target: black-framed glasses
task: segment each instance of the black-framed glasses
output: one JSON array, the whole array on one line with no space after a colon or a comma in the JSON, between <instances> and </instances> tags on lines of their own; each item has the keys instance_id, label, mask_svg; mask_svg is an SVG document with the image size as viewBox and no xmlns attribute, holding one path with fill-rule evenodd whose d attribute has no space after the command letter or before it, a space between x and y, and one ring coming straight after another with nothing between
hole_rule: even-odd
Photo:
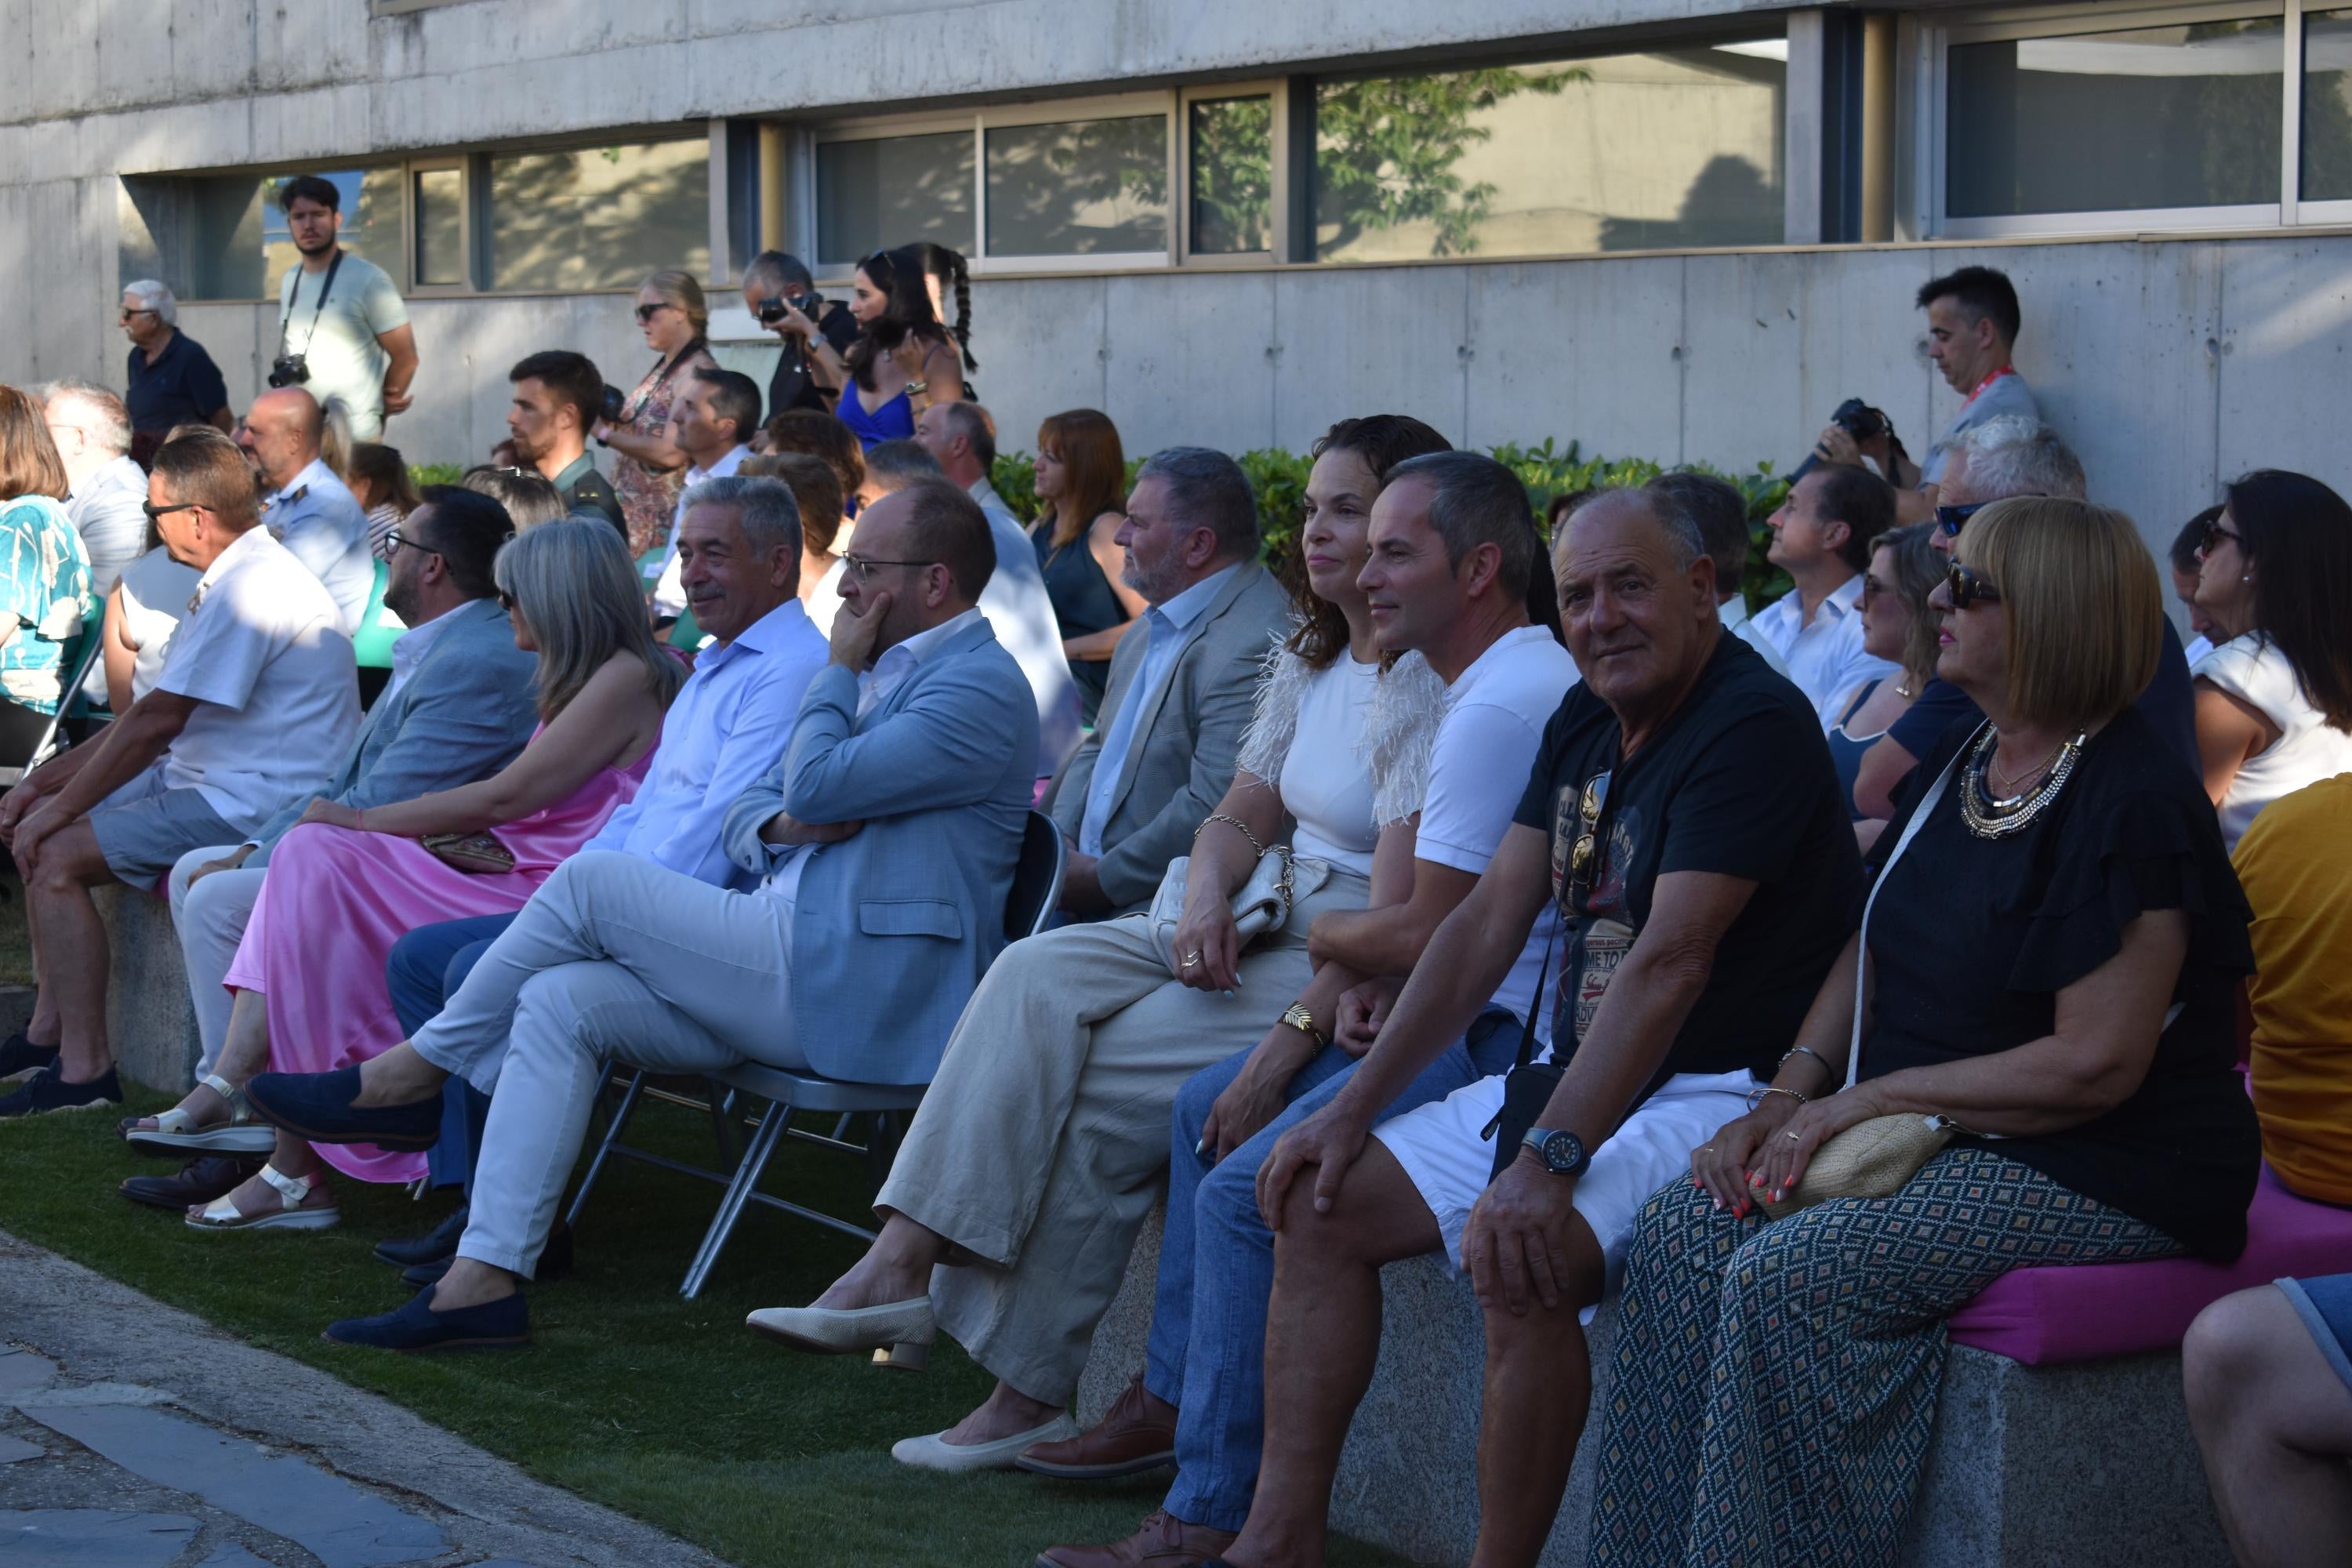
<instances>
[{"instance_id":1,"label":"black-framed glasses","mask_svg":"<svg viewBox=\"0 0 2352 1568\"><path fill-rule=\"evenodd\" d=\"M395 526L385 532L384 539L384 556L387 562L404 548L415 548L427 553L438 554L442 553L429 545L404 534L399 526Z\"/></svg>"},{"instance_id":2,"label":"black-framed glasses","mask_svg":"<svg viewBox=\"0 0 2352 1568\"><path fill-rule=\"evenodd\" d=\"M861 584L868 581L875 568L889 566L920 568L939 563L932 561L888 560L865 558L851 552L844 552L842 556L845 573Z\"/></svg>"},{"instance_id":3,"label":"black-framed glasses","mask_svg":"<svg viewBox=\"0 0 2352 1568\"><path fill-rule=\"evenodd\" d=\"M1947 538L1957 538L1965 523L1990 502L1980 502L1960 505L1938 505L1935 510L1935 522Z\"/></svg>"},{"instance_id":4,"label":"black-framed glasses","mask_svg":"<svg viewBox=\"0 0 2352 1568\"><path fill-rule=\"evenodd\" d=\"M123 308L119 310L119 319L126 321L138 316L159 314L155 310L143 308L138 309Z\"/></svg>"},{"instance_id":5,"label":"black-framed glasses","mask_svg":"<svg viewBox=\"0 0 2352 1568\"><path fill-rule=\"evenodd\" d=\"M158 507L151 501L142 501L140 505L152 525L158 523L162 515L191 510L203 510L203 503L177 503Z\"/></svg>"},{"instance_id":6,"label":"black-framed glasses","mask_svg":"<svg viewBox=\"0 0 2352 1568\"><path fill-rule=\"evenodd\" d=\"M649 304L641 303L635 307L635 316L641 324L648 322L663 310L674 308L668 301Z\"/></svg>"},{"instance_id":7,"label":"black-framed glasses","mask_svg":"<svg viewBox=\"0 0 2352 1568\"><path fill-rule=\"evenodd\" d=\"M494 595L495 601L502 611L511 615L516 607L516 600L513 595L501 589L496 591Z\"/></svg>"},{"instance_id":8,"label":"black-framed glasses","mask_svg":"<svg viewBox=\"0 0 2352 1568\"><path fill-rule=\"evenodd\" d=\"M1604 769L1589 780L1580 793L1578 810L1580 832L1570 852L1568 901L1570 908L1580 908L1589 894L1600 859L1599 826L1605 808L1613 771Z\"/></svg>"},{"instance_id":9,"label":"black-framed glasses","mask_svg":"<svg viewBox=\"0 0 2352 1568\"><path fill-rule=\"evenodd\" d=\"M1948 567L1947 583L1949 598L1955 610L1965 610L1977 604L2000 604L2002 596L1992 584L1978 575L1958 560L1952 560Z\"/></svg>"}]
</instances>

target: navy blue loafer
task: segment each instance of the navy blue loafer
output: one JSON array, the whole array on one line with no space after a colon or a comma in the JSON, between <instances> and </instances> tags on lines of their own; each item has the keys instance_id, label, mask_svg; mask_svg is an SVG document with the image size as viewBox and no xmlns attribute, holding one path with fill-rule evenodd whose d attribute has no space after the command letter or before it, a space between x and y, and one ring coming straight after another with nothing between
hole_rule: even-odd
<instances>
[{"instance_id":1,"label":"navy blue loafer","mask_svg":"<svg viewBox=\"0 0 2352 1568\"><path fill-rule=\"evenodd\" d=\"M407 1352L418 1352L455 1349L520 1349L530 1343L528 1310L520 1291L482 1305L436 1312L429 1304L435 1290L429 1286L393 1313L370 1318L339 1321L324 1331L321 1337L332 1342Z\"/></svg>"},{"instance_id":2,"label":"navy blue loafer","mask_svg":"<svg viewBox=\"0 0 2352 1568\"><path fill-rule=\"evenodd\" d=\"M352 1105L361 1089L361 1070L356 1065L320 1074L262 1073L247 1085L247 1098L257 1114L264 1121L314 1143L374 1145L384 1150L415 1152L431 1149L439 1140L443 1116L443 1098L438 1094L411 1106L361 1109Z\"/></svg>"}]
</instances>

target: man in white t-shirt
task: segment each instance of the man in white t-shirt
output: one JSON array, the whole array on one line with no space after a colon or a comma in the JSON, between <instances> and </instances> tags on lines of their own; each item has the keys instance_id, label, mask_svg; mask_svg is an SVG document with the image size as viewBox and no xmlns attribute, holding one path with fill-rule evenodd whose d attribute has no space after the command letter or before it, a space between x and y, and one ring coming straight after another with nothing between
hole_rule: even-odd
<instances>
[{"instance_id":1,"label":"man in white t-shirt","mask_svg":"<svg viewBox=\"0 0 2352 1568\"><path fill-rule=\"evenodd\" d=\"M1885 481L1863 468L1823 465L1800 478L1769 521L1774 536L1767 558L1790 573L1795 586L1755 616L1750 625L1781 658L1787 673L1822 717L1824 730L1835 726L1856 689L1865 681L1901 673L1897 665L1866 652L1858 603L1871 541L1894 526L1894 493Z\"/></svg>"},{"instance_id":2,"label":"man in white t-shirt","mask_svg":"<svg viewBox=\"0 0 2352 1568\"><path fill-rule=\"evenodd\" d=\"M0 831L24 876L41 991L25 1048L47 1055L30 1086L0 1106L0 1117L94 1106L121 1100L105 1026L109 942L89 892L112 881L151 889L190 848L243 840L276 813L323 787L354 742L359 719L354 654L326 587L260 523L249 468L231 443L209 434L165 443L154 459L148 508L173 556L203 573L155 687L89 744L74 749L22 781L0 804Z\"/></svg>"},{"instance_id":3,"label":"man in white t-shirt","mask_svg":"<svg viewBox=\"0 0 2352 1568\"><path fill-rule=\"evenodd\" d=\"M280 324L269 384L305 387L321 405L338 402L345 409L354 440L380 441L385 418L411 407L410 387L420 364L413 328L397 287L383 268L341 247L342 194L331 179L306 174L288 179L276 195L299 261L281 277L278 291Z\"/></svg>"},{"instance_id":4,"label":"man in white t-shirt","mask_svg":"<svg viewBox=\"0 0 2352 1568\"><path fill-rule=\"evenodd\" d=\"M740 373L708 367L696 370L687 390L673 406L673 438L689 459L669 536L667 557L652 598L656 621L674 621L687 609L688 596L683 584L678 539L686 510L686 496L705 480L732 477L751 451L747 439L757 429L761 394L756 383Z\"/></svg>"}]
</instances>

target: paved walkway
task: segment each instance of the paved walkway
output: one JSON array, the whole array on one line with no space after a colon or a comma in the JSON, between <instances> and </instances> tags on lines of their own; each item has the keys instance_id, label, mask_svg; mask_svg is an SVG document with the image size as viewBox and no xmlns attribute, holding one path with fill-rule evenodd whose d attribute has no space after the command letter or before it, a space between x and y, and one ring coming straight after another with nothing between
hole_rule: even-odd
<instances>
[{"instance_id":1,"label":"paved walkway","mask_svg":"<svg viewBox=\"0 0 2352 1568\"><path fill-rule=\"evenodd\" d=\"M718 1560L635 1521L545 1485L392 1404L286 1358L232 1339L199 1321L0 1231L0 1568L375 1568L379 1565L492 1568L720 1568Z\"/></svg>"}]
</instances>

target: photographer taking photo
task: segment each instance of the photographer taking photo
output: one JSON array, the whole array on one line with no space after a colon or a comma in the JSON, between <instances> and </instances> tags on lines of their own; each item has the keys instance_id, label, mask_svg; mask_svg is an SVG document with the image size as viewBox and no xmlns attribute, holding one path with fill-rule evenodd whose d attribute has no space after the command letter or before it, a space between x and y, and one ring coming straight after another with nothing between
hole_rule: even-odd
<instances>
[{"instance_id":1,"label":"photographer taking photo","mask_svg":"<svg viewBox=\"0 0 2352 1568\"><path fill-rule=\"evenodd\" d=\"M815 363L810 345L820 339L836 361L856 342L858 325L845 303L820 296L807 267L797 258L778 250L761 251L746 267L741 286L745 305L761 325L779 336L782 353L768 387L766 415L769 418L793 407L830 414L839 385L838 377L827 377Z\"/></svg>"},{"instance_id":2,"label":"photographer taking photo","mask_svg":"<svg viewBox=\"0 0 2352 1568\"><path fill-rule=\"evenodd\" d=\"M302 387L323 407L338 400L348 414L351 437L359 440L378 440L386 416L406 411L419 360L406 309L393 280L381 268L341 247L340 191L331 180L309 174L289 178L276 195L299 261L280 280L281 327L268 384L272 388Z\"/></svg>"},{"instance_id":3,"label":"photographer taking photo","mask_svg":"<svg viewBox=\"0 0 2352 1568\"><path fill-rule=\"evenodd\" d=\"M1931 521L1937 502L1937 491L1955 437L1995 418L2012 414L2039 424L2038 405L2010 361L2022 319L2017 295L2007 276L1992 268L1970 265L1926 283L1916 299L1928 317L1927 353L1946 380L1965 400L1958 414L1920 464L1913 461L1882 414L1853 398L1841 407L1812 449L1819 461L1855 467L1867 456L1896 491L1896 521L1906 525Z\"/></svg>"}]
</instances>

